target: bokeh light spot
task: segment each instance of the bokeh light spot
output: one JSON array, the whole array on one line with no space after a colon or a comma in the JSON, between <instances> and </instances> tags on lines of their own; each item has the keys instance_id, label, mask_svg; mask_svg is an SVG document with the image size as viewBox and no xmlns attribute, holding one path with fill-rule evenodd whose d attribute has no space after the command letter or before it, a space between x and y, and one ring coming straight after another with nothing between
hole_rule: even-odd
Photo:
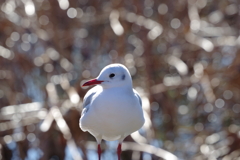
<instances>
[{"instance_id":1,"label":"bokeh light spot","mask_svg":"<svg viewBox=\"0 0 240 160\"><path fill-rule=\"evenodd\" d=\"M179 114L183 115L187 114L189 110L187 106L185 105L180 105L178 109Z\"/></svg>"},{"instance_id":2,"label":"bokeh light spot","mask_svg":"<svg viewBox=\"0 0 240 160\"><path fill-rule=\"evenodd\" d=\"M194 125L194 129L199 132L201 132L204 128L203 124L201 123L197 123Z\"/></svg>"},{"instance_id":3,"label":"bokeh light spot","mask_svg":"<svg viewBox=\"0 0 240 160\"><path fill-rule=\"evenodd\" d=\"M12 39L8 38L7 38L6 43L7 47L12 48L15 44L14 40L13 42Z\"/></svg>"},{"instance_id":4,"label":"bokeh light spot","mask_svg":"<svg viewBox=\"0 0 240 160\"><path fill-rule=\"evenodd\" d=\"M216 122L217 118L217 116L213 113L207 116L209 117L207 118L209 122L213 122L211 123Z\"/></svg>"},{"instance_id":5,"label":"bokeh light spot","mask_svg":"<svg viewBox=\"0 0 240 160\"><path fill-rule=\"evenodd\" d=\"M157 111L159 109L159 105L158 102L152 102L151 105L151 110L153 111Z\"/></svg>"},{"instance_id":6,"label":"bokeh light spot","mask_svg":"<svg viewBox=\"0 0 240 160\"><path fill-rule=\"evenodd\" d=\"M46 15L42 15L41 17L40 15L39 22L41 25L47 25L49 23L49 19Z\"/></svg>"},{"instance_id":7,"label":"bokeh light spot","mask_svg":"<svg viewBox=\"0 0 240 160\"><path fill-rule=\"evenodd\" d=\"M213 106L211 103L208 103L204 105L204 111L208 113L212 112L214 107Z\"/></svg>"},{"instance_id":8,"label":"bokeh light spot","mask_svg":"<svg viewBox=\"0 0 240 160\"><path fill-rule=\"evenodd\" d=\"M118 55L118 52L115 50L111 50L109 53L109 57L112 59L117 59Z\"/></svg>"},{"instance_id":9,"label":"bokeh light spot","mask_svg":"<svg viewBox=\"0 0 240 160\"><path fill-rule=\"evenodd\" d=\"M211 80L211 84L214 88L215 87L219 86L220 82L219 78L214 78Z\"/></svg>"},{"instance_id":10,"label":"bokeh light spot","mask_svg":"<svg viewBox=\"0 0 240 160\"><path fill-rule=\"evenodd\" d=\"M12 32L11 37L12 40L14 41L18 41L20 38L20 36L18 32Z\"/></svg>"},{"instance_id":11,"label":"bokeh light spot","mask_svg":"<svg viewBox=\"0 0 240 160\"><path fill-rule=\"evenodd\" d=\"M75 18L77 15L77 10L74 8L70 8L67 10L67 14L69 18Z\"/></svg>"},{"instance_id":12,"label":"bokeh light spot","mask_svg":"<svg viewBox=\"0 0 240 160\"><path fill-rule=\"evenodd\" d=\"M86 38L88 35L88 31L84 28L79 29L76 33L76 36L82 38Z\"/></svg>"},{"instance_id":13,"label":"bokeh light spot","mask_svg":"<svg viewBox=\"0 0 240 160\"><path fill-rule=\"evenodd\" d=\"M52 48L48 48L46 51L46 52L50 59L52 59L54 61L58 60L60 56L58 52L54 49Z\"/></svg>"},{"instance_id":14,"label":"bokeh light spot","mask_svg":"<svg viewBox=\"0 0 240 160\"><path fill-rule=\"evenodd\" d=\"M34 142L36 139L36 135L33 133L29 133L27 136L27 140L31 142Z\"/></svg>"},{"instance_id":15,"label":"bokeh light spot","mask_svg":"<svg viewBox=\"0 0 240 160\"><path fill-rule=\"evenodd\" d=\"M168 6L165 4L160 4L158 7L158 13L161 15L163 15L167 13L168 11Z\"/></svg>"},{"instance_id":16,"label":"bokeh light spot","mask_svg":"<svg viewBox=\"0 0 240 160\"><path fill-rule=\"evenodd\" d=\"M188 99L191 100L195 100L197 96L197 89L194 87L190 87L188 90Z\"/></svg>"},{"instance_id":17,"label":"bokeh light spot","mask_svg":"<svg viewBox=\"0 0 240 160\"><path fill-rule=\"evenodd\" d=\"M240 104L234 104L232 110L236 113L240 113Z\"/></svg>"},{"instance_id":18,"label":"bokeh light spot","mask_svg":"<svg viewBox=\"0 0 240 160\"><path fill-rule=\"evenodd\" d=\"M44 70L47 72L52 72L54 68L52 64L49 63L44 65Z\"/></svg>"},{"instance_id":19,"label":"bokeh light spot","mask_svg":"<svg viewBox=\"0 0 240 160\"><path fill-rule=\"evenodd\" d=\"M60 8L63 10L66 10L69 6L69 1L67 0L58 0Z\"/></svg>"},{"instance_id":20,"label":"bokeh light spot","mask_svg":"<svg viewBox=\"0 0 240 160\"><path fill-rule=\"evenodd\" d=\"M41 57L36 57L34 60L34 64L37 66L42 66L44 62L43 58Z\"/></svg>"},{"instance_id":21,"label":"bokeh light spot","mask_svg":"<svg viewBox=\"0 0 240 160\"><path fill-rule=\"evenodd\" d=\"M88 70L84 70L82 73L83 78L87 79L90 78L91 74L92 73Z\"/></svg>"},{"instance_id":22,"label":"bokeh light spot","mask_svg":"<svg viewBox=\"0 0 240 160\"><path fill-rule=\"evenodd\" d=\"M9 135L7 135L3 137L4 142L7 143L7 144L12 142L12 137Z\"/></svg>"},{"instance_id":23,"label":"bokeh light spot","mask_svg":"<svg viewBox=\"0 0 240 160\"><path fill-rule=\"evenodd\" d=\"M26 52L30 50L31 46L29 43L21 43L21 46L22 50Z\"/></svg>"},{"instance_id":24,"label":"bokeh light spot","mask_svg":"<svg viewBox=\"0 0 240 160\"><path fill-rule=\"evenodd\" d=\"M225 92L224 90L223 97L228 100L232 98L233 96L233 92L229 90L226 90Z\"/></svg>"},{"instance_id":25,"label":"bokeh light spot","mask_svg":"<svg viewBox=\"0 0 240 160\"><path fill-rule=\"evenodd\" d=\"M235 4L231 4L227 6L225 10L226 14L230 15L237 14L238 10L237 6Z\"/></svg>"},{"instance_id":26,"label":"bokeh light spot","mask_svg":"<svg viewBox=\"0 0 240 160\"><path fill-rule=\"evenodd\" d=\"M148 17L152 16L153 12L153 9L151 7L147 7L143 9L145 10L143 11L145 16Z\"/></svg>"},{"instance_id":27,"label":"bokeh light spot","mask_svg":"<svg viewBox=\"0 0 240 160\"><path fill-rule=\"evenodd\" d=\"M218 108L220 108L224 107L225 103L223 99L217 99L215 102L215 106Z\"/></svg>"},{"instance_id":28,"label":"bokeh light spot","mask_svg":"<svg viewBox=\"0 0 240 160\"><path fill-rule=\"evenodd\" d=\"M35 14L35 7L34 3L30 0L29 0L25 2L25 11L27 15L32 16Z\"/></svg>"},{"instance_id":29,"label":"bokeh light spot","mask_svg":"<svg viewBox=\"0 0 240 160\"><path fill-rule=\"evenodd\" d=\"M170 22L172 28L177 29L181 26L181 21L179 19L175 18L171 20L171 24Z\"/></svg>"},{"instance_id":30,"label":"bokeh light spot","mask_svg":"<svg viewBox=\"0 0 240 160\"><path fill-rule=\"evenodd\" d=\"M220 11L219 10L212 12L209 16L209 20L210 22L215 24L220 22L223 18L223 13Z\"/></svg>"}]
</instances>

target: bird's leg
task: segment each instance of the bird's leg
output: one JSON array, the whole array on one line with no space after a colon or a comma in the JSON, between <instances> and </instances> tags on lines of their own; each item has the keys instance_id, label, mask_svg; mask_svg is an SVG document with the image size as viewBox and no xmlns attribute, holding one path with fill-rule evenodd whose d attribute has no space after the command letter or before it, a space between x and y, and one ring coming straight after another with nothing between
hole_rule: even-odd
<instances>
[{"instance_id":1,"label":"bird's leg","mask_svg":"<svg viewBox=\"0 0 240 160\"><path fill-rule=\"evenodd\" d=\"M121 154L121 143L119 143L117 149L118 160L120 160Z\"/></svg>"},{"instance_id":2,"label":"bird's leg","mask_svg":"<svg viewBox=\"0 0 240 160\"><path fill-rule=\"evenodd\" d=\"M101 160L101 147L99 143L98 146L98 159Z\"/></svg>"}]
</instances>

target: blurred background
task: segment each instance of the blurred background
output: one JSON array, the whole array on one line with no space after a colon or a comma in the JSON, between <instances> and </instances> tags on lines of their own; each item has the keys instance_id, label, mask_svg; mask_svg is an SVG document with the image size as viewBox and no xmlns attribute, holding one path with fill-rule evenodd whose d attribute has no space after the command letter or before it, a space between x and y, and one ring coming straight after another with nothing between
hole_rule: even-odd
<instances>
[{"instance_id":1,"label":"blurred background","mask_svg":"<svg viewBox=\"0 0 240 160\"><path fill-rule=\"evenodd\" d=\"M173 160L177 159L186 160L240 160L240 39L239 35L240 23L239 0L143 0L139 1L129 0L49 0L0 0L0 10L0 160L63 160L92 160L97 159L95 139L89 134L81 131L78 124L82 107L82 99L89 88L80 86L87 80L96 77L103 67L112 63L121 63L127 66L133 78L134 87L141 94L146 122L141 130L126 138L123 148L122 160L157 160L161 159ZM114 142L102 142L103 159L117 159L115 150L118 145Z\"/></svg>"}]
</instances>

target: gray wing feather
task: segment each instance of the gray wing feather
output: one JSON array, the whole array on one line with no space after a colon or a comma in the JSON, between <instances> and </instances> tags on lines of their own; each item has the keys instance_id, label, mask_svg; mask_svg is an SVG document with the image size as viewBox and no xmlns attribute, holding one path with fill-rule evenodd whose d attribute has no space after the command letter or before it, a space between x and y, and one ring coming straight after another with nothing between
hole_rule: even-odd
<instances>
[{"instance_id":1,"label":"gray wing feather","mask_svg":"<svg viewBox=\"0 0 240 160\"><path fill-rule=\"evenodd\" d=\"M92 93L84 99L83 103L83 107L82 114L88 113L87 112L89 109L89 105L91 102L93 95L97 92L94 92Z\"/></svg>"},{"instance_id":2,"label":"gray wing feather","mask_svg":"<svg viewBox=\"0 0 240 160\"><path fill-rule=\"evenodd\" d=\"M100 88L98 87L100 86L96 86L94 87L88 91L83 100L83 107L82 114L86 113L88 110L90 105L89 105L91 102L93 97Z\"/></svg>"},{"instance_id":3,"label":"gray wing feather","mask_svg":"<svg viewBox=\"0 0 240 160\"><path fill-rule=\"evenodd\" d=\"M90 104L92 99L92 98L96 92L92 92L91 94L84 99L83 104L83 108L84 108Z\"/></svg>"},{"instance_id":4,"label":"gray wing feather","mask_svg":"<svg viewBox=\"0 0 240 160\"><path fill-rule=\"evenodd\" d=\"M134 92L138 99L141 106L142 106L142 102L141 98L137 92L137 91L134 90Z\"/></svg>"},{"instance_id":5,"label":"gray wing feather","mask_svg":"<svg viewBox=\"0 0 240 160\"><path fill-rule=\"evenodd\" d=\"M96 93L96 92L100 90L100 87L98 86L94 86L96 87L91 88L86 94L84 97L83 102L83 108L84 108L91 103L92 99L92 98Z\"/></svg>"}]
</instances>

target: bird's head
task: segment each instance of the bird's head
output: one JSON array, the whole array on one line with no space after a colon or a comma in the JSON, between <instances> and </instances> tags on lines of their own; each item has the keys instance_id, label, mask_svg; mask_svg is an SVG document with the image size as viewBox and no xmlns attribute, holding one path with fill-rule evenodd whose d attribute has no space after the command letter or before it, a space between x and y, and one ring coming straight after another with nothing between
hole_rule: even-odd
<instances>
[{"instance_id":1,"label":"bird's head","mask_svg":"<svg viewBox=\"0 0 240 160\"><path fill-rule=\"evenodd\" d=\"M81 86L87 86L94 85L98 84L104 87L105 88L119 87L128 86L132 86L132 80L130 74L128 70L124 65L120 64L112 64L103 68L98 77L94 79L88 81Z\"/></svg>"}]
</instances>

